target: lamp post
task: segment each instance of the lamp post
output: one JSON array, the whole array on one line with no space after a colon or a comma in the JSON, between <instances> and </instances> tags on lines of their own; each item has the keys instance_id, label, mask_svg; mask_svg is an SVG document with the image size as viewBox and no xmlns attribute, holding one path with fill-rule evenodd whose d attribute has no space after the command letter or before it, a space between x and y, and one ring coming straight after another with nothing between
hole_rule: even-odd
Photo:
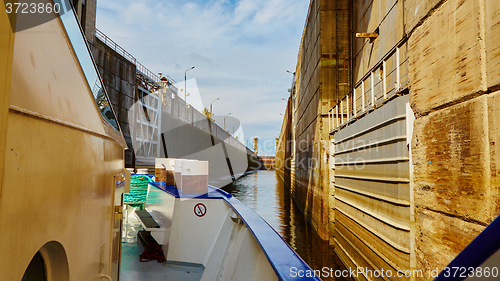
<instances>
[{"instance_id":1,"label":"lamp post","mask_svg":"<svg viewBox=\"0 0 500 281\"><path fill-rule=\"evenodd\" d=\"M224 127L224 131L226 128L225 117L230 115L232 113L228 113L228 114L224 116L224 121L223 119L224 123L223 121Z\"/></svg>"},{"instance_id":2,"label":"lamp post","mask_svg":"<svg viewBox=\"0 0 500 281\"><path fill-rule=\"evenodd\" d=\"M186 89L187 82L186 84L187 80L187 73L190 69L191 70L195 68L193 65L192 67L185 71L185 88L184 86L185 98L186 106L188 105L187 102L187 87Z\"/></svg>"},{"instance_id":3,"label":"lamp post","mask_svg":"<svg viewBox=\"0 0 500 281\"><path fill-rule=\"evenodd\" d=\"M214 100L210 103L210 118L212 115L212 103L220 99L218 98Z\"/></svg>"}]
</instances>

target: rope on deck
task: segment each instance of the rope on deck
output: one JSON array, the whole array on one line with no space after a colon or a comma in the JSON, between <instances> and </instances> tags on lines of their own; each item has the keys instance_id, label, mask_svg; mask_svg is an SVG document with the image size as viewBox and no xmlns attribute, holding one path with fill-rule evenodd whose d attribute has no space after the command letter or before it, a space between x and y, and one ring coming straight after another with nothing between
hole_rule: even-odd
<instances>
[{"instance_id":1,"label":"rope on deck","mask_svg":"<svg viewBox=\"0 0 500 281\"><path fill-rule=\"evenodd\" d=\"M132 203L142 203L146 201L147 190L149 182L152 182L152 179L146 175L131 175L131 189L130 193L124 193L124 202L128 204L133 207L138 207L143 204L129 204Z\"/></svg>"}]
</instances>

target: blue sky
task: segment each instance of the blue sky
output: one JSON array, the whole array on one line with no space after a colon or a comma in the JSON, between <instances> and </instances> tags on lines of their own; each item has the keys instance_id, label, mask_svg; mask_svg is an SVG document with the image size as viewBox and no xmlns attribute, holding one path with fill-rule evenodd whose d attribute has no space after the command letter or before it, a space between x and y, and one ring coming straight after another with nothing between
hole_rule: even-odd
<instances>
[{"instance_id":1,"label":"blue sky","mask_svg":"<svg viewBox=\"0 0 500 281\"><path fill-rule=\"evenodd\" d=\"M135 57L150 70L156 73L161 72L170 76L179 82L184 80L184 71L194 65L195 69L188 72L188 79L195 77L204 106L209 107L210 101L220 97L213 105L214 115L224 115L228 114L240 120L247 140L257 136L261 145L270 140L273 145L266 145L267 151L258 154L265 155L274 154L274 138L278 136L286 103L281 97L288 98L292 76L286 70L295 71L298 50L309 3L308 0L160 0L98 0L96 26Z\"/></svg>"}]
</instances>

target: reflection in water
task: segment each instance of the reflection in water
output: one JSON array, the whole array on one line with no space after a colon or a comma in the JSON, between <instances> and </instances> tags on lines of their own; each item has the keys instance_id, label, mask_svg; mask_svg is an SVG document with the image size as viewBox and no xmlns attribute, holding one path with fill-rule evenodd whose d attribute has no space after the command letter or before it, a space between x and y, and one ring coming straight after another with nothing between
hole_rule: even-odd
<instances>
[{"instance_id":1,"label":"reflection in water","mask_svg":"<svg viewBox=\"0 0 500 281\"><path fill-rule=\"evenodd\" d=\"M342 264L337 256L334 252L334 248L327 242L322 241L318 235L314 230L298 207L293 201L289 193L285 191L284 183L274 171L258 171L247 175L223 189L228 192L248 206L258 214L281 235L288 244L298 253L301 258L309 264L312 269L316 270L320 270L325 267L334 270L346 270ZM334 278L322 277L322 280L352 280L344 278Z\"/></svg>"}]
</instances>

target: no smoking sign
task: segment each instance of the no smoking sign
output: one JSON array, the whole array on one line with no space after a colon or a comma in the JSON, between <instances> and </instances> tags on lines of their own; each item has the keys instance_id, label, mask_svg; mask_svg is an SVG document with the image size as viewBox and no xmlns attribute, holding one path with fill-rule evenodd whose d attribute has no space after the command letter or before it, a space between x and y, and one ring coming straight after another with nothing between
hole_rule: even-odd
<instances>
[{"instance_id":1,"label":"no smoking sign","mask_svg":"<svg viewBox=\"0 0 500 281\"><path fill-rule=\"evenodd\" d=\"M201 217L205 216L207 209L205 205L201 203L199 203L194 206L194 212L196 216Z\"/></svg>"}]
</instances>

